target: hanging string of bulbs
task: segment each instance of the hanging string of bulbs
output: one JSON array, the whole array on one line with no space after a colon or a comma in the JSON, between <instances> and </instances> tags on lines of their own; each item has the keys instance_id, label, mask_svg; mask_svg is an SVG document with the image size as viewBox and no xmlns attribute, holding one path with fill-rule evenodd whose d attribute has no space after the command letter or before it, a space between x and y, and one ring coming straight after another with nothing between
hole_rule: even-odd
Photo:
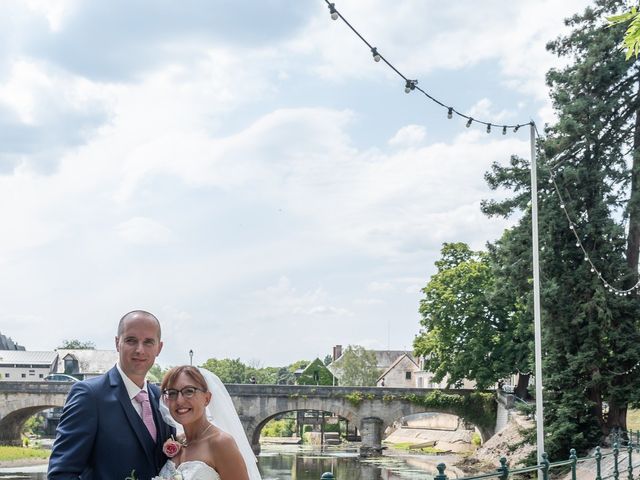
<instances>
[{"instance_id":1,"label":"hanging string of bulbs","mask_svg":"<svg viewBox=\"0 0 640 480\"><path fill-rule=\"evenodd\" d=\"M404 80L405 92L408 94L414 91L420 92L431 101L447 110L447 118L450 119L455 115L466 120L466 127L469 128L474 123L485 126L488 134L492 133L492 126L501 129L503 135L507 135L508 129L512 129L515 134L521 127L534 124L532 121L518 124L503 124L476 119L459 111L455 107L447 105L430 94L422 88L418 86L418 80L408 78L402 73L385 57L352 26L335 7L335 3L332 3L328 0L324 0L328 7L330 15L333 20L341 19L362 41L370 50L374 61L383 62Z\"/></svg>"},{"instance_id":2,"label":"hanging string of bulbs","mask_svg":"<svg viewBox=\"0 0 640 480\"><path fill-rule=\"evenodd\" d=\"M446 109L448 119L452 119L454 115L466 120L466 127L468 128L475 123L485 126L488 134L492 133L492 127L501 128L503 136L507 134L508 129L512 129L515 134L521 127L529 125L534 128L538 137L541 138L534 121L516 124L502 124L476 119L459 111L454 107L446 104L434 97L418 85L418 80L409 78L401 72L369 42L363 36L336 8L334 3L324 0L328 7L330 16L334 20L341 19L360 39L370 50L374 61L383 62L397 74L404 81L406 94L416 91L421 93L432 102ZM606 289L610 292L620 296L629 295L640 288L640 279L635 285L628 289L619 289L606 280L591 259L580 238L578 231L567 210L560 190L555 180L555 175L552 169L549 181L553 185L560 202L560 207L568 221L569 227L576 239L576 245L581 251L584 256L585 261L589 263L592 273L596 274Z\"/></svg>"},{"instance_id":3,"label":"hanging string of bulbs","mask_svg":"<svg viewBox=\"0 0 640 480\"><path fill-rule=\"evenodd\" d=\"M560 208L567 220L569 229L573 234L576 240L576 247L580 249L584 259L589 264L591 272L595 274L602 283L606 290L618 296L626 296L630 295L636 291L640 292L640 279L631 287L627 289L621 289L616 287L606 280L600 271L595 265L585 247L578 232L577 223L573 221L567 209L565 200L562 195L561 190L556 181L556 171L564 162L564 160L551 165L549 172L550 176L548 182L552 185L560 203ZM534 122L533 125L537 139L543 139L537 128L537 126Z\"/></svg>"},{"instance_id":4,"label":"hanging string of bulbs","mask_svg":"<svg viewBox=\"0 0 640 480\"><path fill-rule=\"evenodd\" d=\"M590 265L590 269L592 273L596 274L599 279L607 290L619 296L626 296L631 294L640 288L640 279L631 287L627 289L621 289L616 287L606 280L593 262L582 241L578 232L577 225L572 219L567 209L566 204L556 180L556 175L554 170L550 170L550 175L549 182L553 187L557 195L560 202L560 207L568 222L570 231L572 232L576 240L576 245L581 251L584 257L584 260Z\"/></svg>"}]
</instances>

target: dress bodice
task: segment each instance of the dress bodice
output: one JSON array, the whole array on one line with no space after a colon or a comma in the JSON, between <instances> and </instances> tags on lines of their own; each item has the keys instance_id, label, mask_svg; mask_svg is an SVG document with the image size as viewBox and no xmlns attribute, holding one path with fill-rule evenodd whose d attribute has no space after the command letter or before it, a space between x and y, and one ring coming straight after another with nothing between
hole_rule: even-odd
<instances>
[{"instance_id":1,"label":"dress bodice","mask_svg":"<svg viewBox=\"0 0 640 480\"><path fill-rule=\"evenodd\" d=\"M161 470L159 476L163 479L174 479L175 474L177 473L181 474L182 480L220 480L220 476L214 469L204 462L197 460L182 462L177 468L172 460L168 460Z\"/></svg>"}]
</instances>

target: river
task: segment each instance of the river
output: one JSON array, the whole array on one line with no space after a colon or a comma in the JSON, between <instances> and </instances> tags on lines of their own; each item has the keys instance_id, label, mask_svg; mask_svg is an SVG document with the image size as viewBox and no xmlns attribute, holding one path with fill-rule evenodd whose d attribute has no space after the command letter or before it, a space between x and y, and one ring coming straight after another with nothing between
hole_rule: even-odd
<instances>
[{"instance_id":1,"label":"river","mask_svg":"<svg viewBox=\"0 0 640 480\"><path fill-rule=\"evenodd\" d=\"M458 458L454 456L438 456L411 454L398 451L387 452L385 456L374 459L359 459L357 450L340 447L326 447L322 449L312 447L264 445L258 461L263 480L319 480L323 472L333 472L335 480L431 480L436 470L434 465L443 462L450 466ZM0 468L0 479L46 480L46 464L26 467L14 468ZM448 467L446 472L449 477L462 476L460 472Z\"/></svg>"}]
</instances>

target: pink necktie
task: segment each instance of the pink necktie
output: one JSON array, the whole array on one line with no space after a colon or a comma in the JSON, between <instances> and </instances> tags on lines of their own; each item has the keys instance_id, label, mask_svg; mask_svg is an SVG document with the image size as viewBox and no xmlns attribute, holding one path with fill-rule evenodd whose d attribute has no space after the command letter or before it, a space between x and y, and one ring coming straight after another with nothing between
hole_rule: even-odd
<instances>
[{"instance_id":1,"label":"pink necktie","mask_svg":"<svg viewBox=\"0 0 640 480\"><path fill-rule=\"evenodd\" d=\"M137 402L141 404L142 412L142 418L143 422L147 428L154 442L156 441L156 427L154 421L150 403L147 391L141 390L134 398Z\"/></svg>"}]
</instances>

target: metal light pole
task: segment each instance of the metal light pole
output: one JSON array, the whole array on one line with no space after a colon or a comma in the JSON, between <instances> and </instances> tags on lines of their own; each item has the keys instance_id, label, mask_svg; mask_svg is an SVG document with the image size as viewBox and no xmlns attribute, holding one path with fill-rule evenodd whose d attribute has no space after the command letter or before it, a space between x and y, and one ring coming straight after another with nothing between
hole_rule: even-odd
<instances>
[{"instance_id":1,"label":"metal light pole","mask_svg":"<svg viewBox=\"0 0 640 480\"><path fill-rule=\"evenodd\" d=\"M193 365L193 355L194 353L192 349L191 348L189 352L190 360L190 365Z\"/></svg>"},{"instance_id":2,"label":"metal light pole","mask_svg":"<svg viewBox=\"0 0 640 480\"><path fill-rule=\"evenodd\" d=\"M542 455L544 451L543 405L542 384L541 320L540 307L540 288L539 265L538 224L537 167L535 139L535 126L533 122L530 125L531 159L531 194L532 216L532 233L533 275L534 293L533 297L534 303L534 328L535 350L535 380L536 414L537 458L539 465L542 461ZM542 479L542 471L538 470L539 479Z\"/></svg>"}]
</instances>

